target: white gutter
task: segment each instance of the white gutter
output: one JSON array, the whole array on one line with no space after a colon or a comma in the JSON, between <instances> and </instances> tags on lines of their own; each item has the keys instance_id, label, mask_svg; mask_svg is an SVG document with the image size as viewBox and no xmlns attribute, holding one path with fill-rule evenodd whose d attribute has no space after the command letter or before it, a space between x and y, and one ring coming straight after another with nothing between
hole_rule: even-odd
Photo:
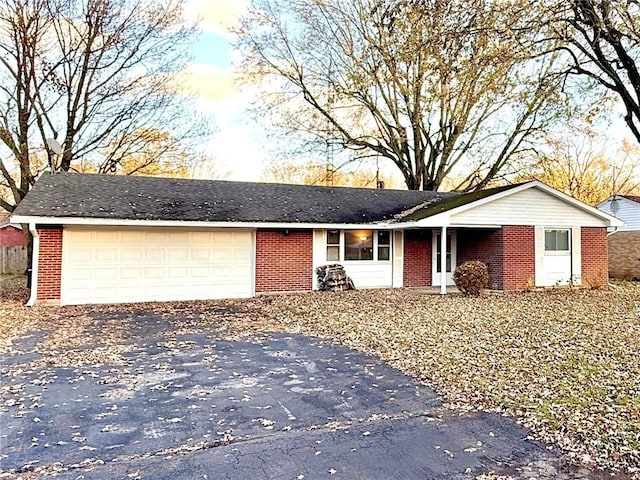
<instances>
[{"instance_id":1,"label":"white gutter","mask_svg":"<svg viewBox=\"0 0 640 480\"><path fill-rule=\"evenodd\" d=\"M38 273L39 245L39 234L36 228L36 223L29 223L29 231L31 232L33 240L32 247L32 258L31 281L31 285L30 296L26 304L29 308L35 305L37 297Z\"/></svg>"},{"instance_id":2,"label":"white gutter","mask_svg":"<svg viewBox=\"0 0 640 480\"><path fill-rule=\"evenodd\" d=\"M289 229L374 229L391 230L416 227L416 222L394 223L383 222L379 223L307 223L285 222L220 222L198 221L164 220L143 220L100 218L67 217L12 216L10 220L23 223L36 223L40 225L111 226L160 227L212 228Z\"/></svg>"}]
</instances>

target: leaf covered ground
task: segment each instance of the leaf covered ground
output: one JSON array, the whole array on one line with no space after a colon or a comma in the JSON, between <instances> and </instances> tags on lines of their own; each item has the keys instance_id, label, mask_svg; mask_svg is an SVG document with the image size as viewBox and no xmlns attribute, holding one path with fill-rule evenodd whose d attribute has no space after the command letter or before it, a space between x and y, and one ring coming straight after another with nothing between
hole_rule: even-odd
<instances>
[{"instance_id":1,"label":"leaf covered ground","mask_svg":"<svg viewBox=\"0 0 640 480\"><path fill-rule=\"evenodd\" d=\"M560 290L541 292L486 294L478 298L430 295L417 290L377 290L331 293L322 292L259 297L249 300L94 307L23 307L19 300L5 297L0 305L0 351L11 350L12 339L38 329L50 332L46 340L54 351L62 344L82 343L82 336L90 334L88 313L98 310L119 312L150 311L181 316L183 332L206 327L217 331L230 338L276 331L303 333L327 337L347 346L381 357L392 365L434 387L454 409L480 409L503 412L530 428L534 437L561 447L569 458L590 466L626 471L640 479L640 283L623 283L608 291L578 290ZM120 353L117 347L119 335L114 335L113 346L105 345L104 362L113 362Z\"/></svg>"}]
</instances>

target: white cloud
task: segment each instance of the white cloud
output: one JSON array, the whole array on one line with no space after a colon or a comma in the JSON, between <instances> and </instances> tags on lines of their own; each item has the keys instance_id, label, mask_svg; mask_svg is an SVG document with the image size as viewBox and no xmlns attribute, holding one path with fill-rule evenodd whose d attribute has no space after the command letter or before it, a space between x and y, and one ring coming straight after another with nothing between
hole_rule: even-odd
<instances>
[{"instance_id":1,"label":"white cloud","mask_svg":"<svg viewBox=\"0 0 640 480\"><path fill-rule=\"evenodd\" d=\"M268 140L261 129L247 113L253 93L242 89L234 82L235 75L233 67L222 67L214 65L193 64L188 69L182 79L183 89L197 96L197 107L201 112L214 115L216 130L200 147L212 158L215 173L224 172L228 173L227 179L232 180L254 181L259 180L266 157L266 145ZM200 176L207 177L207 169L204 165Z\"/></svg>"},{"instance_id":2,"label":"white cloud","mask_svg":"<svg viewBox=\"0 0 640 480\"><path fill-rule=\"evenodd\" d=\"M239 89L234 80L235 74L233 67L221 67L216 65L204 64L191 64L184 73L181 79L182 83L182 88L188 92L196 95L206 101L211 102L217 102L228 98L237 94Z\"/></svg>"},{"instance_id":3,"label":"white cloud","mask_svg":"<svg viewBox=\"0 0 640 480\"><path fill-rule=\"evenodd\" d=\"M249 7L249 0L190 0L185 7L185 14L189 17L199 20L201 28L205 31L214 33L226 37L230 36L229 29L236 25L240 16Z\"/></svg>"}]
</instances>

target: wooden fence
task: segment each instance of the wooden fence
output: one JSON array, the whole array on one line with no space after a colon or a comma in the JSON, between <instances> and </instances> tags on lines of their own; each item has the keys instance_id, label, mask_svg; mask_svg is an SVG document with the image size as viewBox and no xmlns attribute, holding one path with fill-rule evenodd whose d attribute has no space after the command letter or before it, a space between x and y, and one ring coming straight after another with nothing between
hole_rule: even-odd
<instances>
[{"instance_id":1,"label":"wooden fence","mask_svg":"<svg viewBox=\"0 0 640 480\"><path fill-rule=\"evenodd\" d=\"M26 247L16 246L5 246L0 248L0 273L4 274L7 273L24 273L27 268L27 251Z\"/></svg>"}]
</instances>

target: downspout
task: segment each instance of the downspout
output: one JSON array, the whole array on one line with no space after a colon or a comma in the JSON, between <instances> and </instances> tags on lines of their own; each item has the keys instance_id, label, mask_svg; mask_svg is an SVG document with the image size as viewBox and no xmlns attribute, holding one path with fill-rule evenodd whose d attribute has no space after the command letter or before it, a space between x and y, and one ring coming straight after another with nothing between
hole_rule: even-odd
<instances>
[{"instance_id":1,"label":"downspout","mask_svg":"<svg viewBox=\"0 0 640 480\"><path fill-rule=\"evenodd\" d=\"M30 296L25 306L31 307L35 305L37 297L38 273L39 245L39 234L35 223L29 223L29 230L33 238L31 274L31 285Z\"/></svg>"},{"instance_id":2,"label":"downspout","mask_svg":"<svg viewBox=\"0 0 640 480\"><path fill-rule=\"evenodd\" d=\"M441 253L440 262L441 276L440 280L441 284L440 289L440 295L446 295L447 291L447 279L446 281L447 274L446 270L447 250L447 227L442 225L441 230L441 244L440 249Z\"/></svg>"}]
</instances>

